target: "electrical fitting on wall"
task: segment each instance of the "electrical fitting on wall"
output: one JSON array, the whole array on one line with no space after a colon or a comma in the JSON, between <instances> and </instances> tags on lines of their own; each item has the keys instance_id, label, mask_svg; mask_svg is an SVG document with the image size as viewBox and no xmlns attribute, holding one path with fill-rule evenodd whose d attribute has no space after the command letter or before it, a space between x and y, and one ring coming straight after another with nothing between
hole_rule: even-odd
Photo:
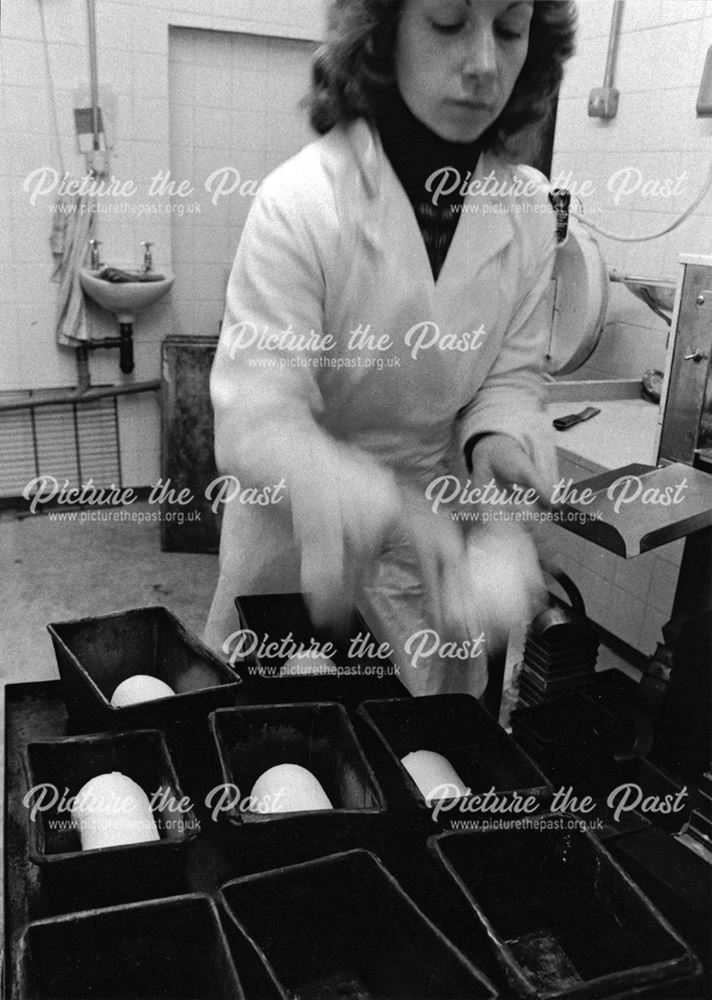
<instances>
[{"instance_id":1,"label":"electrical fitting on wall","mask_svg":"<svg viewBox=\"0 0 712 1000\"><path fill-rule=\"evenodd\" d=\"M115 97L109 88L103 86L99 88L97 107L92 106L90 86L84 83L74 89L74 120L78 152L85 155L87 164L87 171L102 175L108 172L109 161L108 152L114 147L113 140L116 102Z\"/></svg>"}]
</instances>

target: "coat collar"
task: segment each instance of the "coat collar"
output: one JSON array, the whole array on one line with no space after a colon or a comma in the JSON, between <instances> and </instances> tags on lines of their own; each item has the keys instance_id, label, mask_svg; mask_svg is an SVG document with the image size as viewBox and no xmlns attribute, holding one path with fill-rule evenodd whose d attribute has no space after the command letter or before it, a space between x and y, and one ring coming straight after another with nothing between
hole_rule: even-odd
<instances>
[{"instance_id":1,"label":"coat collar","mask_svg":"<svg viewBox=\"0 0 712 1000\"><path fill-rule=\"evenodd\" d=\"M505 191L514 178L514 170L512 166L490 152L483 152L470 182L463 206L463 215L456 231L454 243L462 245L466 240L468 257L467 266L470 273L475 274L510 242L515 234L511 219L513 200ZM386 156L377 133L361 117L347 127L348 142L353 152L367 198L376 206L397 178ZM497 184L482 182L490 175L496 179Z\"/></svg>"}]
</instances>

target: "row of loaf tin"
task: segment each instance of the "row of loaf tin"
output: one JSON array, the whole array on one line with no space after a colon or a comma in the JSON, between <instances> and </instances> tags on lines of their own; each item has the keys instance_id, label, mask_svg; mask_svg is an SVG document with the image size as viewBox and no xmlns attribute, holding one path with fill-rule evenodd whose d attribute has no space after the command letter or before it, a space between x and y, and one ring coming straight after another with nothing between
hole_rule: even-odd
<instances>
[{"instance_id":1,"label":"row of loaf tin","mask_svg":"<svg viewBox=\"0 0 712 1000\"><path fill-rule=\"evenodd\" d=\"M256 767L269 758L269 725L277 732L291 731L297 740L321 718L317 743L322 742L324 763L335 751L340 738L351 748L344 758L344 771L352 771L355 758L362 768L358 807L333 810L338 816L308 814L246 820L238 811L230 811L208 838L198 834L201 818L185 814L183 827L194 878L172 878L169 864L167 881L174 903L182 890L201 889L201 846L217 837L232 846L244 837L244 850L253 860L237 871L254 870L236 883L258 883L252 891L259 894L261 873L267 865L277 870L271 877L297 871L289 862L299 859L299 850L292 850L295 836L312 839L311 854L331 854L334 849L345 849L333 864L348 858L347 869L363 852L351 848L376 845L391 869L398 868L398 845L409 837L436 832L430 812L399 762L408 749L423 745L456 758L458 771L473 791L483 791L492 786L500 790L533 791L543 808L550 788L531 762L473 700L458 695L436 699L395 699L362 705L350 718L337 704L245 706L251 679L234 679L211 663L221 679L207 693L204 687L140 709L131 717L131 724L163 727L171 747L163 746L169 764L186 739L190 746L197 722L203 733L192 745L193 751L214 747L213 776L235 778L231 761L235 747L256 746ZM616 995L629 986L642 986L694 973L694 958L587 833L543 830L538 833L512 831L514 842L499 834L447 834L440 840L431 840L430 852L453 879L441 911L463 912L456 903L458 887L504 972L508 988L516 995ZM528 897L520 875L529 866L549 872L553 884L565 884L577 899L577 910L588 913L583 925L577 924L574 913L554 927L553 909L549 914L549 931L544 934L542 926L499 927L490 920L510 886L533 915L547 894L543 885ZM646 952L636 934L627 952L606 969L604 940L596 955L582 953L585 933L577 944L569 938L565 948L560 939L571 926L583 931L590 919L602 920L607 905L617 921L630 919L656 945ZM137 646L146 665L146 645L152 646L152 664L160 665L172 640L161 637L153 621ZM81 737L93 741L136 738L144 741L144 758L161 743L162 733L133 732L126 734ZM607 898L600 913L592 904L592 872L599 887L608 875L614 901L626 900L621 911ZM92 674L87 665L92 620L85 620L78 632L84 632L83 656L73 649L71 671ZM341 690L331 678L300 678L291 683L300 692L310 691ZM266 671L259 685L261 699L286 690L281 681L272 681ZM128 631L137 632L137 616L149 621L167 614L155 608L129 613L134 619ZM102 705L106 729L127 727L128 715L116 716ZM325 970L320 989L327 996L331 975L349 984L348 970ZM75 729L97 721L87 716L87 697L71 719ZM277 991L290 978L283 970L280 977L266 956L261 953ZM573 855L584 875L571 886L564 877L573 870L564 866ZM491 877L489 887L482 885L482 869L467 867L473 856L488 859L483 868ZM187 759L185 754L169 776L176 784L175 793L181 792L179 778ZM113 670L135 670L136 660L125 659L126 645L120 642L125 658ZM207 878L204 886L220 900L223 884ZM549 971L536 968L535 957L549 954ZM178 837L164 854L175 859ZM187 635L186 644L195 655L197 640ZM517 859L513 873L507 871L506 857ZM409 871L409 889L417 883L417 871ZM353 708L356 688L343 700ZM218 706L243 702L243 707L214 709ZM99 703L93 691L89 715ZM457 842L464 839L463 855L458 856ZM123 627L122 616L114 616L114 626ZM576 953L581 972L576 968L570 953ZM249 929L244 926L238 932L250 938ZM260 840L267 848L260 858ZM249 773L239 777L249 785ZM435 990L422 996L442 996ZM320 864L314 857L305 866ZM106 619L93 622L105 628ZM46 744L47 760L53 755ZM111 658L102 652L104 664ZM62 642L72 637L65 631ZM251 944L260 952L259 941ZM301 613L297 605L295 622Z\"/></svg>"}]
</instances>

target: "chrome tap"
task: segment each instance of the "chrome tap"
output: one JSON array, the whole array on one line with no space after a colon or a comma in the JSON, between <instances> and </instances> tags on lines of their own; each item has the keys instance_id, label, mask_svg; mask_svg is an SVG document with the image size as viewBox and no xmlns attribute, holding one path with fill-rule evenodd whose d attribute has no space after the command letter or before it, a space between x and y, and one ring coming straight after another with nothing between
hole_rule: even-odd
<instances>
[{"instance_id":1,"label":"chrome tap","mask_svg":"<svg viewBox=\"0 0 712 1000\"><path fill-rule=\"evenodd\" d=\"M141 245L144 247L143 264L143 272L150 272L153 267L153 263L151 249L154 243L143 241Z\"/></svg>"},{"instance_id":2,"label":"chrome tap","mask_svg":"<svg viewBox=\"0 0 712 1000\"><path fill-rule=\"evenodd\" d=\"M88 242L90 249L90 269L97 271L103 266L100 260L100 255L99 248L101 242L91 238Z\"/></svg>"}]
</instances>

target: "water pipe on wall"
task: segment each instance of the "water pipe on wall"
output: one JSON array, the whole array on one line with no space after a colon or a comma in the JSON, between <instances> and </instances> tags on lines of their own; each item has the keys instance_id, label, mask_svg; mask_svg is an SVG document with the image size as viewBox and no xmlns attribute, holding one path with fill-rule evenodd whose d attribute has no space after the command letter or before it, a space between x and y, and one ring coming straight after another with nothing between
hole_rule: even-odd
<instances>
[{"instance_id":1,"label":"water pipe on wall","mask_svg":"<svg viewBox=\"0 0 712 1000\"><path fill-rule=\"evenodd\" d=\"M603 86L594 89L590 92L588 106L588 116L606 119L613 119L617 113L619 93L614 85L615 66L624 4L624 0L615 0L613 9L606 63Z\"/></svg>"},{"instance_id":2,"label":"water pipe on wall","mask_svg":"<svg viewBox=\"0 0 712 1000\"><path fill-rule=\"evenodd\" d=\"M90 86L93 142L93 152L87 155L87 168L92 174L105 175L108 170L108 159L106 150L101 150L99 112L97 38L94 0L87 0L87 12Z\"/></svg>"}]
</instances>

